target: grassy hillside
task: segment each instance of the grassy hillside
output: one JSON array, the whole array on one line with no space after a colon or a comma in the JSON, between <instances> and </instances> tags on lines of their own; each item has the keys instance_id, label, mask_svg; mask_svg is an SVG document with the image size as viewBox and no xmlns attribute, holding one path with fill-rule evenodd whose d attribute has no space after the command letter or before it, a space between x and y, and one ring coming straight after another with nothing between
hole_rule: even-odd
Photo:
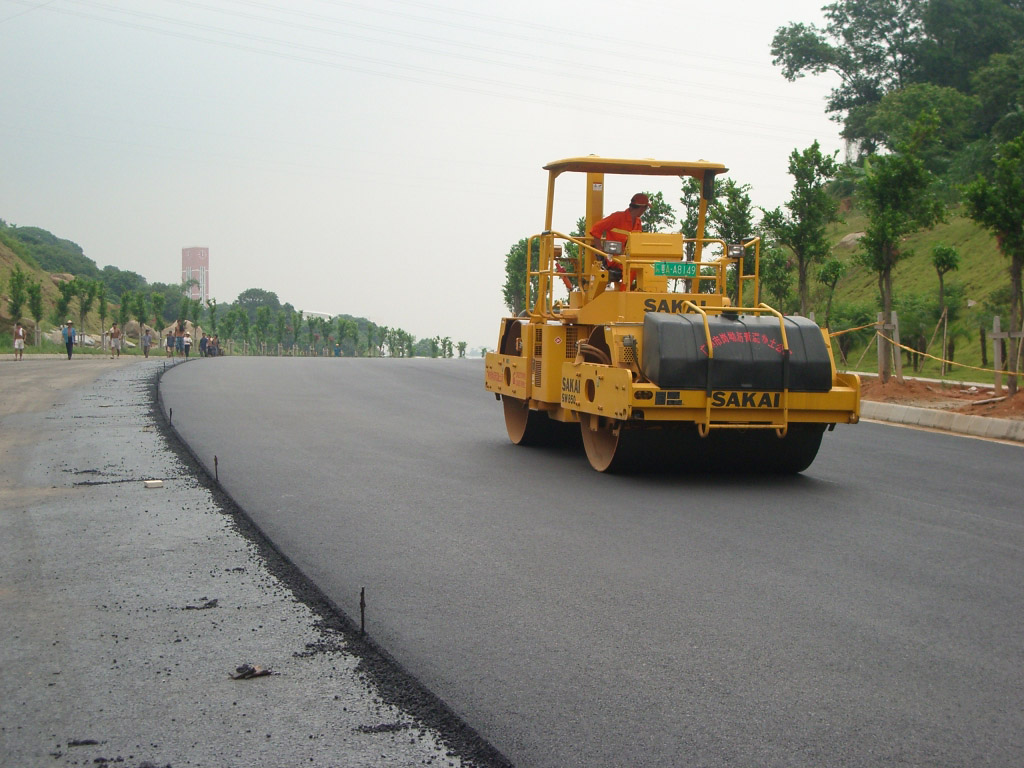
<instances>
[{"instance_id":1,"label":"grassy hillside","mask_svg":"<svg viewBox=\"0 0 1024 768\"><path fill-rule=\"evenodd\" d=\"M898 312L911 322L912 316L921 317L919 325L926 328L925 336L931 339L937 320L935 314L911 311L925 305L933 310L937 307L939 280L932 262L932 247L940 243L958 248L961 260L959 269L945 274L947 299L956 318L950 327L955 335L955 361L981 367L982 359L979 329L991 330L993 313L999 313L1004 331L1008 325L1009 260L999 252L995 239L958 210L952 210L947 222L908 237L904 245L910 254L894 268L893 283ZM847 265L847 272L837 285L833 307L858 306L873 320L880 307L877 274L856 263L855 256L861 246L843 239L852 233L863 232L867 224L866 216L857 211L850 211L842 223L832 226L833 254ZM815 283L812 294L817 319L823 322L826 302L825 288ZM991 380L991 375L955 367L949 377L956 380ZM878 370L873 341L868 341L869 346L859 370ZM848 356L852 366L860 357L871 334L867 332ZM918 375L939 377L939 363L926 361ZM941 331L928 349L929 353L940 357ZM838 322L832 322L833 331L842 330L850 320L842 315ZM990 340L986 367L993 366ZM910 369L905 357L905 372Z\"/></svg>"}]
</instances>

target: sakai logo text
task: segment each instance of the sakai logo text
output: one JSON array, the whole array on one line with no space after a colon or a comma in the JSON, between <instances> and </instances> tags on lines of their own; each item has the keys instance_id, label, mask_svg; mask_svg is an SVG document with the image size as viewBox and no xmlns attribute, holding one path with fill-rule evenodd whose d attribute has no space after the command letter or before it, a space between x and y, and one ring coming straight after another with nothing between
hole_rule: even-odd
<instances>
[{"instance_id":1,"label":"sakai logo text","mask_svg":"<svg viewBox=\"0 0 1024 768\"><path fill-rule=\"evenodd\" d=\"M679 314L685 314L684 306L685 300L681 299L665 300L667 299L658 300L650 298L644 301L644 307L645 311L652 312Z\"/></svg>"},{"instance_id":2,"label":"sakai logo text","mask_svg":"<svg viewBox=\"0 0 1024 768\"><path fill-rule=\"evenodd\" d=\"M736 392L716 391L711 394L713 407L726 408L734 407L743 408L778 408L780 404L780 392Z\"/></svg>"},{"instance_id":3,"label":"sakai logo text","mask_svg":"<svg viewBox=\"0 0 1024 768\"><path fill-rule=\"evenodd\" d=\"M573 377L562 377L562 383L561 404L569 406L578 406L578 396L581 390L581 379Z\"/></svg>"}]
</instances>

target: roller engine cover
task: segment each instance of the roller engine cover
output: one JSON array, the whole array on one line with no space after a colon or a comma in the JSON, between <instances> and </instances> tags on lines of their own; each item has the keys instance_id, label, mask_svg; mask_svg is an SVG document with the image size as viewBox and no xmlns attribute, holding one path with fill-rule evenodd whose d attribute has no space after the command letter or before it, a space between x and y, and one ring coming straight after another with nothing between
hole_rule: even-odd
<instances>
[{"instance_id":1,"label":"roller engine cover","mask_svg":"<svg viewBox=\"0 0 1024 768\"><path fill-rule=\"evenodd\" d=\"M784 388L784 351L779 320L773 316L733 314L707 315L713 351L710 387L708 383L708 351L703 318L696 314L678 315L665 313L647 312L644 321L642 360L644 374L661 389L673 389L778 391ZM808 392L829 392L832 385L832 365L820 327L806 317L784 317L789 349L789 390Z\"/></svg>"}]
</instances>

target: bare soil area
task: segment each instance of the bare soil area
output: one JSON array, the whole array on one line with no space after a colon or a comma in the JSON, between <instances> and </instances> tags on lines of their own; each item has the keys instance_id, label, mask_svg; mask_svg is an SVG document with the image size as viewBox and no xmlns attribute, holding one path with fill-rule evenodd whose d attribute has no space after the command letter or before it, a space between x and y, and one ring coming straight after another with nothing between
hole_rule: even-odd
<instances>
[{"instance_id":1,"label":"bare soil area","mask_svg":"<svg viewBox=\"0 0 1024 768\"><path fill-rule=\"evenodd\" d=\"M876 377L862 377L862 398L866 400L954 411L967 414L997 418L1024 420L1024 390L1011 397L1007 393L1005 382L1002 395L998 395L992 387L936 382L928 382L906 379L901 384L893 378L883 385Z\"/></svg>"}]
</instances>

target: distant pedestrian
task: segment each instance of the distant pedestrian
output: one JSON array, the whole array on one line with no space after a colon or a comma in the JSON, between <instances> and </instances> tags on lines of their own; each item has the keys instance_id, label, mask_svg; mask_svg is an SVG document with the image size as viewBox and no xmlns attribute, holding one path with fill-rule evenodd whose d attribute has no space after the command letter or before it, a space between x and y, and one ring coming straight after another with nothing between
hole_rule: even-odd
<instances>
[{"instance_id":1,"label":"distant pedestrian","mask_svg":"<svg viewBox=\"0 0 1024 768\"><path fill-rule=\"evenodd\" d=\"M68 360L72 359L73 350L76 339L76 333L73 325L73 321L68 320L66 326L62 328L62 339L66 347Z\"/></svg>"},{"instance_id":2,"label":"distant pedestrian","mask_svg":"<svg viewBox=\"0 0 1024 768\"><path fill-rule=\"evenodd\" d=\"M144 333L140 340L145 359L148 358L150 348L152 344L152 335L149 329L145 329Z\"/></svg>"},{"instance_id":3,"label":"distant pedestrian","mask_svg":"<svg viewBox=\"0 0 1024 768\"><path fill-rule=\"evenodd\" d=\"M201 357L206 357L209 343L208 335L204 332L201 337L199 344L199 353Z\"/></svg>"},{"instance_id":4,"label":"distant pedestrian","mask_svg":"<svg viewBox=\"0 0 1024 768\"><path fill-rule=\"evenodd\" d=\"M111 355L112 360L116 355L119 359L122 343L122 332L117 323L114 323L109 331Z\"/></svg>"},{"instance_id":5,"label":"distant pedestrian","mask_svg":"<svg viewBox=\"0 0 1024 768\"><path fill-rule=\"evenodd\" d=\"M166 334L165 344L166 356L171 357L173 353L174 345L174 336L172 331L168 330Z\"/></svg>"},{"instance_id":6,"label":"distant pedestrian","mask_svg":"<svg viewBox=\"0 0 1024 768\"><path fill-rule=\"evenodd\" d=\"M180 323L175 329L174 334L174 338L176 355L180 357L184 355L184 328Z\"/></svg>"},{"instance_id":7,"label":"distant pedestrian","mask_svg":"<svg viewBox=\"0 0 1024 768\"><path fill-rule=\"evenodd\" d=\"M183 336L183 345L184 355L186 359L189 357L189 353L192 345L192 339L191 334L186 330Z\"/></svg>"},{"instance_id":8,"label":"distant pedestrian","mask_svg":"<svg viewBox=\"0 0 1024 768\"><path fill-rule=\"evenodd\" d=\"M25 344L26 334L25 329L19 321L14 328L13 339L15 360L19 360L23 359L23 352Z\"/></svg>"}]
</instances>

